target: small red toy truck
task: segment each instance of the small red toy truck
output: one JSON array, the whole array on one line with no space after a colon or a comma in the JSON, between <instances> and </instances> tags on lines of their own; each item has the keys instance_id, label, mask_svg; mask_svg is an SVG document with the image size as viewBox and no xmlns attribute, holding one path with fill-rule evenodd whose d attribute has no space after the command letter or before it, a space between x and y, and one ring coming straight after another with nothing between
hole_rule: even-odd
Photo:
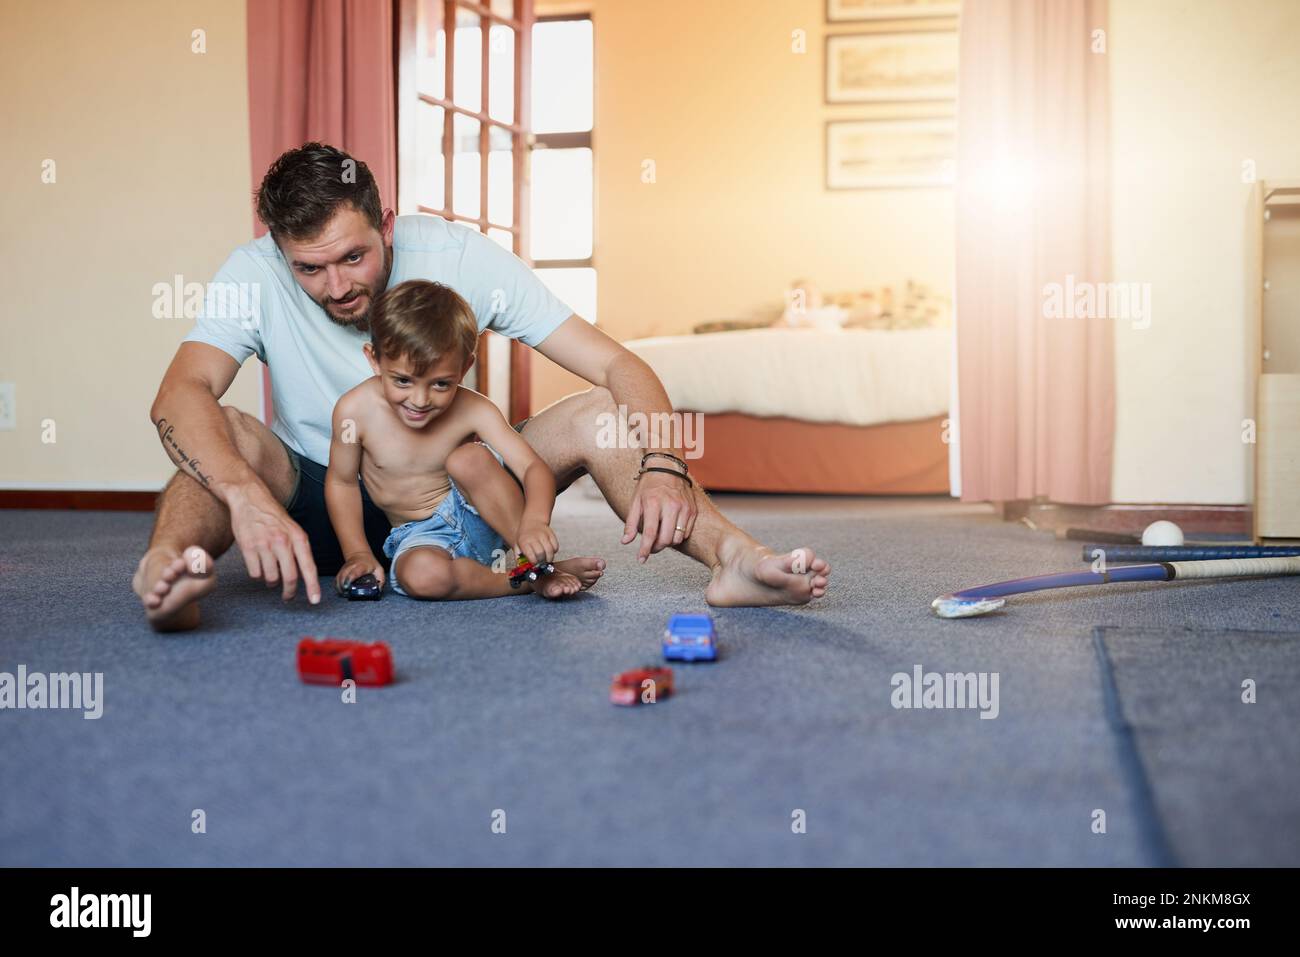
<instances>
[{"instance_id":1,"label":"small red toy truck","mask_svg":"<svg viewBox=\"0 0 1300 957\"><path fill-rule=\"evenodd\" d=\"M646 666L615 675L610 688L610 700L614 705L631 706L643 703L643 693L650 689L645 685L646 681L653 681L654 702L673 693L673 671L668 667Z\"/></svg>"},{"instance_id":2,"label":"small red toy truck","mask_svg":"<svg viewBox=\"0 0 1300 957\"><path fill-rule=\"evenodd\" d=\"M323 639L303 638L298 645L297 656L300 677L305 683L340 686L345 679L352 679L357 685L378 686L390 684L394 678L391 650L385 642L366 642L329 638Z\"/></svg>"}]
</instances>

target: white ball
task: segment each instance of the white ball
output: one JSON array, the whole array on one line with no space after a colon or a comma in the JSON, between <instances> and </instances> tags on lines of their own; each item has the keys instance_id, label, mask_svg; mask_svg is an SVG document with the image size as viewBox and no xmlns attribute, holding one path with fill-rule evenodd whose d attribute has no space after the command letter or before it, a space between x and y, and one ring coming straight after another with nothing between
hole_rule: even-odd
<instances>
[{"instance_id":1,"label":"white ball","mask_svg":"<svg viewBox=\"0 0 1300 957\"><path fill-rule=\"evenodd\" d=\"M1184 533L1178 525L1170 521L1160 520L1148 525L1142 535L1142 545L1147 546L1180 546L1184 544Z\"/></svg>"}]
</instances>

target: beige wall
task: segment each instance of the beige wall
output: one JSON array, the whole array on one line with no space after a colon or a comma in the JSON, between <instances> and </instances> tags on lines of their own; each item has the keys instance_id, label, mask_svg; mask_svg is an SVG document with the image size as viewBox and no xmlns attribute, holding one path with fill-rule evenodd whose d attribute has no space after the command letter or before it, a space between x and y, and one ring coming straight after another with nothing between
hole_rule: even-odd
<instances>
[{"instance_id":1,"label":"beige wall","mask_svg":"<svg viewBox=\"0 0 1300 957\"><path fill-rule=\"evenodd\" d=\"M781 305L789 281L808 277L828 291L919 279L950 295L953 269L953 218L950 193L943 190L827 191L824 187L825 120L867 116L862 106L824 106L825 0L592 0L595 47L596 262L600 327L621 341L645 336L684 333L701 320L742 317ZM534 362L534 409L585 384L537 356ZM807 53L792 53L792 30L806 30ZM655 161L656 183L641 182L642 162ZM862 27L839 23L832 32L853 32Z\"/></svg>"},{"instance_id":2,"label":"beige wall","mask_svg":"<svg viewBox=\"0 0 1300 957\"><path fill-rule=\"evenodd\" d=\"M1247 370L1254 367L1245 312L1245 210L1250 187L1242 181L1242 161L1253 159L1259 178L1300 178L1300 58L1295 49L1300 31L1300 5L1293 0L1112 0L1108 42L1113 93L1113 270L1116 281L1151 283L1153 320L1150 329L1138 330L1123 322L1117 328L1118 413L1114 495L1121 502L1240 503L1250 501L1249 449L1241 443L1242 420L1249 415Z\"/></svg>"},{"instance_id":3,"label":"beige wall","mask_svg":"<svg viewBox=\"0 0 1300 957\"><path fill-rule=\"evenodd\" d=\"M107 3L96 0L12 0L0 6L0 82L4 136L0 157L0 179L5 185L0 255L6 282L0 313L0 381L16 383L17 430L0 432L0 488L157 489L173 471L147 419L159 379L191 321L153 318L153 285L182 274L185 281L207 282L233 247L251 238L250 191L244 3L233 0L136 0ZM251 411L258 407L257 363L242 370L227 400ZM190 52L194 29L206 30L206 53ZM56 183L42 183L42 163L55 160ZM54 443L42 443L42 420L54 420Z\"/></svg>"}]
</instances>

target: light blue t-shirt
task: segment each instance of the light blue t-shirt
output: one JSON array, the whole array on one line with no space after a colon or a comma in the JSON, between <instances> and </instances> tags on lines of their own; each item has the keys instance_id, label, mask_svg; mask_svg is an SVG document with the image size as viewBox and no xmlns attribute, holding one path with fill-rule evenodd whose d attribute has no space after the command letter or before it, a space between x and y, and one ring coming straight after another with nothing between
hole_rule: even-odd
<instances>
[{"instance_id":1,"label":"light blue t-shirt","mask_svg":"<svg viewBox=\"0 0 1300 957\"><path fill-rule=\"evenodd\" d=\"M369 335L335 323L298 285L289 266L269 234L236 249L217 273L195 326L184 341L205 343L224 350L241 364L254 353L270 368L275 415L272 428L292 449L318 463L328 463L332 411L340 396L373 374L361 350ZM476 230L429 214L396 217L389 288L409 279L435 280L452 288L470 303L481 331L487 328L535 347L573 314L519 258Z\"/></svg>"}]
</instances>

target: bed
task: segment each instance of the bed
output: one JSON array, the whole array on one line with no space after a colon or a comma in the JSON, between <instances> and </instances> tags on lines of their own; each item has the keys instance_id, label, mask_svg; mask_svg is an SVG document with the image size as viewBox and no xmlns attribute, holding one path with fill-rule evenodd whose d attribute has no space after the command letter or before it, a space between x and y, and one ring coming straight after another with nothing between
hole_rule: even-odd
<instances>
[{"instance_id":1,"label":"bed","mask_svg":"<svg viewBox=\"0 0 1300 957\"><path fill-rule=\"evenodd\" d=\"M695 432L683 431L697 446L689 452L692 472L707 489L731 491L860 494L940 494L949 491L946 422L949 405L951 338L950 329L867 330L764 329L638 339L624 345L649 363L664 384L675 410L701 414Z\"/></svg>"}]
</instances>

